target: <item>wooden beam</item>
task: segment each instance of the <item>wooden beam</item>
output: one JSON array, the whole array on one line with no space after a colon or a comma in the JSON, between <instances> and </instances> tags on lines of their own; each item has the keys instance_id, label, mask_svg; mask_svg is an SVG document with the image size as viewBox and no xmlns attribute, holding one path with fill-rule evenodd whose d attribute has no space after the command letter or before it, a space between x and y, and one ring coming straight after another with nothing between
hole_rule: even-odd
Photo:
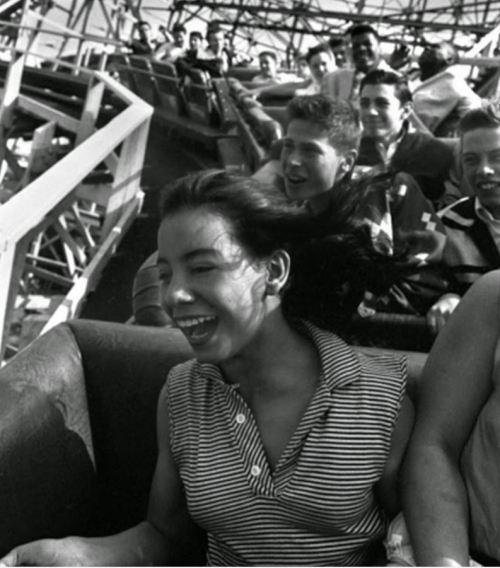
<instances>
[{"instance_id":1,"label":"wooden beam","mask_svg":"<svg viewBox=\"0 0 500 568\"><path fill-rule=\"evenodd\" d=\"M94 289L100 278L103 269L136 216L142 206L143 193L141 192L126 208L123 212L122 217L103 242L98 252L83 272L49 320L43 329L42 334L58 324L78 316L80 312L83 302L88 293Z\"/></svg>"},{"instance_id":2,"label":"wooden beam","mask_svg":"<svg viewBox=\"0 0 500 568\"><path fill-rule=\"evenodd\" d=\"M117 146L144 122L145 118L151 114L152 108L142 102L126 109L101 129L95 133L20 192L12 198L0 208L0 226L11 239L16 241L43 221L44 217L83 180L85 176L104 160L111 150Z\"/></svg>"}]
</instances>

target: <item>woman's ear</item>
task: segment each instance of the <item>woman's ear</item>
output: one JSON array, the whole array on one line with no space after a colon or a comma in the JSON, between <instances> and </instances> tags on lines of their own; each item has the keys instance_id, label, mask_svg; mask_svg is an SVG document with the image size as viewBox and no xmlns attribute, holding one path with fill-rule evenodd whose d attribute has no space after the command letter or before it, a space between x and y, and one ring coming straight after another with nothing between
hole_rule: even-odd
<instances>
[{"instance_id":1,"label":"woman's ear","mask_svg":"<svg viewBox=\"0 0 500 568\"><path fill-rule=\"evenodd\" d=\"M343 155L336 174L336 181L340 181L342 179L351 172L355 164L358 154L357 149L350 149Z\"/></svg>"},{"instance_id":2,"label":"woman's ear","mask_svg":"<svg viewBox=\"0 0 500 568\"><path fill-rule=\"evenodd\" d=\"M265 291L266 295L279 295L283 289L288 280L290 269L290 256L285 250L279 249L272 253L272 254L266 263L266 276Z\"/></svg>"}]
</instances>

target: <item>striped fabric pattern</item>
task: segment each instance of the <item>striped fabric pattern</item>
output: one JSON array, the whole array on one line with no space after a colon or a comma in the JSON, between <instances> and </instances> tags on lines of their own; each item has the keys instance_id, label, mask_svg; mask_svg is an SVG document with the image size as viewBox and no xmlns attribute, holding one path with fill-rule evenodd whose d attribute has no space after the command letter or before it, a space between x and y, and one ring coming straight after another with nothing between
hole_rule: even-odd
<instances>
[{"instance_id":1,"label":"striped fabric pattern","mask_svg":"<svg viewBox=\"0 0 500 568\"><path fill-rule=\"evenodd\" d=\"M473 195L451 204L439 212L447 232L447 239L443 257L443 261L450 270L450 291L463 296L468 289L480 276L489 271L500 267L500 253L487 225L478 215L476 208L476 199Z\"/></svg>"},{"instance_id":2,"label":"striped fabric pattern","mask_svg":"<svg viewBox=\"0 0 500 568\"><path fill-rule=\"evenodd\" d=\"M369 562L370 547L385 536L386 520L374 498L373 487L381 476L390 446L391 435L399 410L405 387L406 369L404 359L386 355L377 356L357 355L340 338L305 322L304 327L319 351L323 373L316 393L273 471L269 467L256 423L249 408L234 386L226 383L216 366L190 361L174 368L166 381L171 427L171 447L185 488L188 507L192 518L208 532L208 563L214 565L354 565Z\"/></svg>"}]
</instances>

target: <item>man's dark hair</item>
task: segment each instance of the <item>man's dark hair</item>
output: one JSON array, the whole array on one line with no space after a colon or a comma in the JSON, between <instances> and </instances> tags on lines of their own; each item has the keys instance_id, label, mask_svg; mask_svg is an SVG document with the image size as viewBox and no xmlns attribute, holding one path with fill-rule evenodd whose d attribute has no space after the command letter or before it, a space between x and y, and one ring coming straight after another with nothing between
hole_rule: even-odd
<instances>
[{"instance_id":1,"label":"man's dark hair","mask_svg":"<svg viewBox=\"0 0 500 568\"><path fill-rule=\"evenodd\" d=\"M349 102L321 94L307 95L294 97L287 105L287 116L289 121L296 119L310 122L317 125L325 131L332 146L341 153L354 149L358 150L362 130L358 110Z\"/></svg>"},{"instance_id":2,"label":"man's dark hair","mask_svg":"<svg viewBox=\"0 0 500 568\"><path fill-rule=\"evenodd\" d=\"M337 47L344 47L345 45L345 41L343 37L333 35L328 39L328 44L331 49L333 49Z\"/></svg>"},{"instance_id":3,"label":"man's dark hair","mask_svg":"<svg viewBox=\"0 0 500 568\"><path fill-rule=\"evenodd\" d=\"M190 31L189 37L196 37L201 40L203 39L203 36L201 32L197 31L192 31L191 33Z\"/></svg>"},{"instance_id":4,"label":"man's dark hair","mask_svg":"<svg viewBox=\"0 0 500 568\"><path fill-rule=\"evenodd\" d=\"M361 95L365 85L391 85L395 87L395 93L402 106L408 102L412 102L412 95L406 79L403 76L393 72L380 69L376 69L367 73L361 82L360 89Z\"/></svg>"},{"instance_id":5,"label":"man's dark hair","mask_svg":"<svg viewBox=\"0 0 500 568\"><path fill-rule=\"evenodd\" d=\"M497 100L485 100L481 107L470 110L464 114L459 123L459 131L462 136L467 132L480 128L500 128L500 100L496 99Z\"/></svg>"},{"instance_id":6,"label":"man's dark hair","mask_svg":"<svg viewBox=\"0 0 500 568\"><path fill-rule=\"evenodd\" d=\"M179 23L174 24L172 28L172 32L182 32L186 33L186 29L184 25L183 24L178 22Z\"/></svg>"},{"instance_id":7,"label":"man's dark hair","mask_svg":"<svg viewBox=\"0 0 500 568\"><path fill-rule=\"evenodd\" d=\"M278 60L278 57L276 53L272 51L268 50L263 50L265 51L261 51L258 55L259 59L264 56L267 56L272 58L277 64Z\"/></svg>"},{"instance_id":8,"label":"man's dark hair","mask_svg":"<svg viewBox=\"0 0 500 568\"><path fill-rule=\"evenodd\" d=\"M329 54L333 59L333 52L332 52L328 43L321 43L309 48L309 49L306 54L306 59L308 63L309 63L314 56L320 53L325 53Z\"/></svg>"},{"instance_id":9,"label":"man's dark hair","mask_svg":"<svg viewBox=\"0 0 500 568\"><path fill-rule=\"evenodd\" d=\"M362 23L363 24L357 24L353 25L347 30L346 35L352 37L364 34L372 34L379 40L380 38L378 32L371 25Z\"/></svg>"}]
</instances>

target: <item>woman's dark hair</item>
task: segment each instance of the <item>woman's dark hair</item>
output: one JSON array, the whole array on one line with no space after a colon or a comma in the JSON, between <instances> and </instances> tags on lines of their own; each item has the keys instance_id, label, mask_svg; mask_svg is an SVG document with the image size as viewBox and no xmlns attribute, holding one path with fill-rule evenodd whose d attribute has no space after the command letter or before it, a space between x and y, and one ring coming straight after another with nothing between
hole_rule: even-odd
<instances>
[{"instance_id":1,"label":"woman's dark hair","mask_svg":"<svg viewBox=\"0 0 500 568\"><path fill-rule=\"evenodd\" d=\"M278 249L286 249L291 257L291 277L283 296L283 309L287 316L307 319L323 327L340 332L362 299L366 289L378 292L387 286L387 265L391 262L390 258L376 252L369 231L353 222L353 197L344 191L333 191L330 205L321 216L314 215L305 208L301 208L289 202L279 190L251 178L229 173L223 170L207 170L181 178L166 188L163 194L161 211L163 219L178 212L201 207L220 215L231 223L236 239L255 259L264 259Z\"/></svg>"},{"instance_id":2,"label":"woman's dark hair","mask_svg":"<svg viewBox=\"0 0 500 568\"><path fill-rule=\"evenodd\" d=\"M289 203L285 196L277 190L249 177L233 174L223 170L207 170L181 178L167 187L163 195L161 210L162 218L183 210L203 207L229 220L233 228L234 235L240 243L249 253L257 258L264 258L280 247L288 249L292 241L299 237L297 231L305 230L308 216L305 212Z\"/></svg>"}]
</instances>

